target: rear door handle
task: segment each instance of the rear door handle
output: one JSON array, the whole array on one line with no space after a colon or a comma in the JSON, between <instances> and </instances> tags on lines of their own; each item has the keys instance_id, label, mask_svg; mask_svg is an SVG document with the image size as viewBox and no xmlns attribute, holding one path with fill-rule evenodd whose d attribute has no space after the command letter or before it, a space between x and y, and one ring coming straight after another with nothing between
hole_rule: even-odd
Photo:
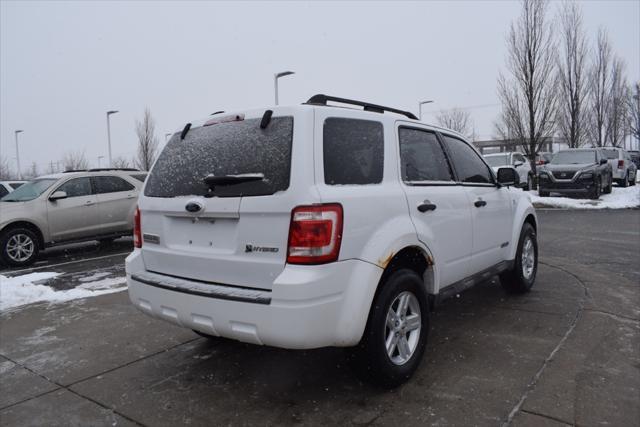
<instances>
[{"instance_id":1,"label":"rear door handle","mask_svg":"<svg viewBox=\"0 0 640 427\"><path fill-rule=\"evenodd\" d=\"M474 202L475 207L479 207L477 208L483 207L487 205L487 202L483 200L478 200Z\"/></svg>"},{"instance_id":2,"label":"rear door handle","mask_svg":"<svg viewBox=\"0 0 640 427\"><path fill-rule=\"evenodd\" d=\"M417 209L421 212L423 213L428 211L432 211L436 210L437 206L436 205L431 203L429 200L425 200L422 204L418 205Z\"/></svg>"}]
</instances>

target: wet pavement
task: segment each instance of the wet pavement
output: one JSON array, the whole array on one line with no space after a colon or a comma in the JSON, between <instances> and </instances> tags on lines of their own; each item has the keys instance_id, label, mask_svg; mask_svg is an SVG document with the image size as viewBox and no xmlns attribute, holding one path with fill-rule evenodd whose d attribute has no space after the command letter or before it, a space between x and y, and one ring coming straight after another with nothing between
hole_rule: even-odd
<instances>
[{"instance_id":1,"label":"wet pavement","mask_svg":"<svg viewBox=\"0 0 640 427\"><path fill-rule=\"evenodd\" d=\"M505 295L495 279L444 302L432 316L432 329L422 365L410 382L391 392L360 383L345 365L344 351L333 348L310 351L289 351L222 340L209 340L137 312L124 291L55 305L35 304L5 312L0 317L0 424L5 425L334 425L515 425L519 426L560 425L640 425L640 211L636 210L596 212L539 211L541 259L536 286L525 296ZM50 285L63 290L94 274L122 275L122 264L129 241L107 253L90 245L69 255L52 255L36 270L63 272Z\"/></svg>"}]
</instances>

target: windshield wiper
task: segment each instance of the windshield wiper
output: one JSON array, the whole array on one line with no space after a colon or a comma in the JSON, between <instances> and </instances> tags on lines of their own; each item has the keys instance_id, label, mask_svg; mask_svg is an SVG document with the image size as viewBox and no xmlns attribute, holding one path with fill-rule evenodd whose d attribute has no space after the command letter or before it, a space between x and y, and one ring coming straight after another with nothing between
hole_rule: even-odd
<instances>
[{"instance_id":1,"label":"windshield wiper","mask_svg":"<svg viewBox=\"0 0 640 427\"><path fill-rule=\"evenodd\" d=\"M216 176L212 174L206 176L203 180L208 187L212 189L216 186L225 186L238 184L246 182L258 181L262 181L265 179L263 173L248 173L246 174L228 175L224 175Z\"/></svg>"}]
</instances>

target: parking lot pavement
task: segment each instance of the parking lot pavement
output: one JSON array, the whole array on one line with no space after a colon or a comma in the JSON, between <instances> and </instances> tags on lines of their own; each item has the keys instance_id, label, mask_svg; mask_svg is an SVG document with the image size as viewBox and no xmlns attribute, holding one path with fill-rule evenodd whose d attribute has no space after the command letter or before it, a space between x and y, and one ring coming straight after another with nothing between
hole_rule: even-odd
<instances>
[{"instance_id":1,"label":"parking lot pavement","mask_svg":"<svg viewBox=\"0 0 640 427\"><path fill-rule=\"evenodd\" d=\"M640 211L594 212L539 211L541 261L535 288L525 296L506 295L494 279L447 301L431 316L432 329L424 362L413 379L398 389L388 392L358 382L346 367L342 349L289 351L220 340L208 340L137 312L122 292L55 305L35 304L0 315L0 425L219 425L342 424L365 425L496 425L506 423L520 426L559 425L638 425L640 393ZM83 271L82 262L58 267Z\"/></svg>"}]
</instances>

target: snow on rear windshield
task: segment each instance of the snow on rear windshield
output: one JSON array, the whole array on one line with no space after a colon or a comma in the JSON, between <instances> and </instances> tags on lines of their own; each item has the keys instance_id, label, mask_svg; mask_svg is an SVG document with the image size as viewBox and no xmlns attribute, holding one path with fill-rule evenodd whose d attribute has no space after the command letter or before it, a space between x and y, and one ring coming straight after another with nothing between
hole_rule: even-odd
<instances>
[{"instance_id":1,"label":"snow on rear windshield","mask_svg":"<svg viewBox=\"0 0 640 427\"><path fill-rule=\"evenodd\" d=\"M289 185L291 161L291 150L293 130L293 117L273 117L265 130L260 128L260 119L252 119L218 124L191 129L183 141L178 133L174 135L161 154L147 179L145 195L151 197L171 197L193 195L202 195L226 197L268 195L287 189ZM211 191L202 179L208 176L244 175L245 174L264 174L264 180L236 183L229 185L217 185Z\"/></svg>"}]
</instances>

